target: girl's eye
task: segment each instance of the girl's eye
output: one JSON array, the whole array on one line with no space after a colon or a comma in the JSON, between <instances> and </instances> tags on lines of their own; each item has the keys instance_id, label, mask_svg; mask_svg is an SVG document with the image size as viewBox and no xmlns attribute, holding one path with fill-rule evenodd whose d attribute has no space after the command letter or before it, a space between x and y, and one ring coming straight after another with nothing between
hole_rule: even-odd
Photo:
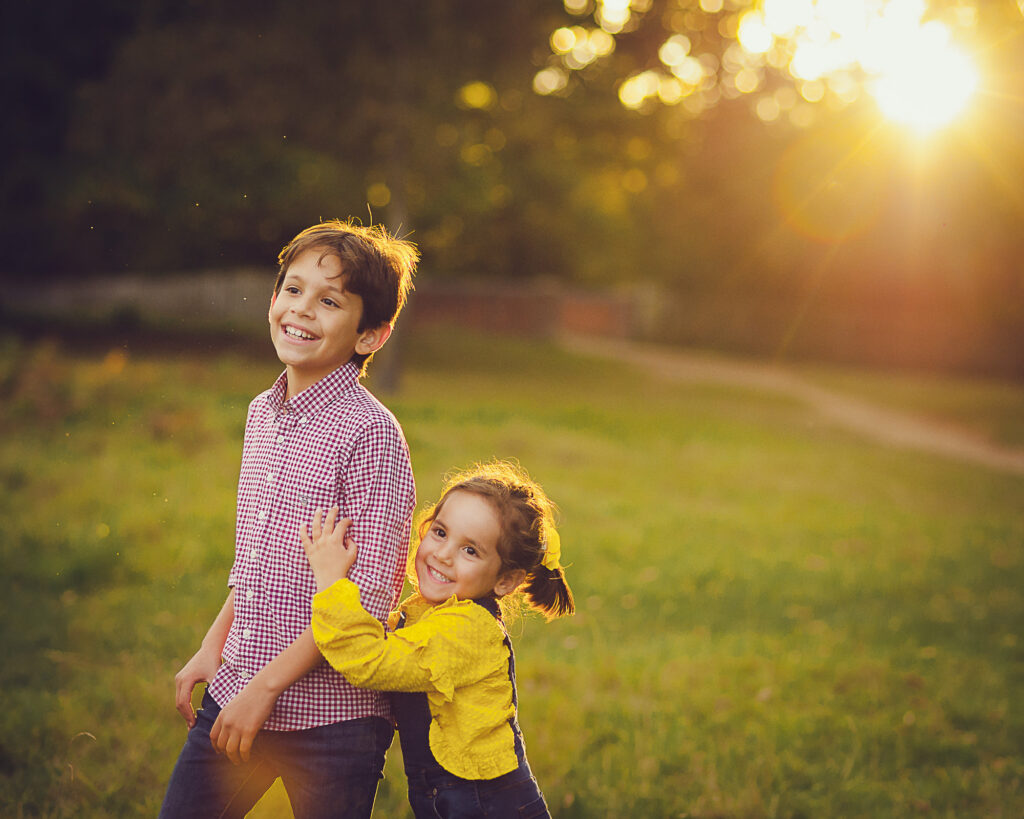
<instances>
[{"instance_id":1,"label":"girl's eye","mask_svg":"<svg viewBox=\"0 0 1024 819\"><path fill-rule=\"evenodd\" d=\"M285 291L291 294L297 294L299 291L297 287L295 286L287 286L286 288L285 286Z\"/></svg>"},{"instance_id":2,"label":"girl's eye","mask_svg":"<svg viewBox=\"0 0 1024 819\"><path fill-rule=\"evenodd\" d=\"M438 537L444 537L445 532L444 531L441 527L435 527L433 531L434 531L434 534Z\"/></svg>"},{"instance_id":3,"label":"girl's eye","mask_svg":"<svg viewBox=\"0 0 1024 819\"><path fill-rule=\"evenodd\" d=\"M466 553L471 556L475 556L478 554L476 549L475 548L470 546L471 547L466 547Z\"/></svg>"},{"instance_id":4,"label":"girl's eye","mask_svg":"<svg viewBox=\"0 0 1024 819\"><path fill-rule=\"evenodd\" d=\"M327 298L323 299L323 303L329 306L334 307L338 306L336 302L332 299Z\"/></svg>"}]
</instances>

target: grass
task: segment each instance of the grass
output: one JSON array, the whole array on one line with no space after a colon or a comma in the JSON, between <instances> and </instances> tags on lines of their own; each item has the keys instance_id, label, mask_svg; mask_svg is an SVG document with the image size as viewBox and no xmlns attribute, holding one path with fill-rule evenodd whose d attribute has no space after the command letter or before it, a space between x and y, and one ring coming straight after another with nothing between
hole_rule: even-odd
<instances>
[{"instance_id":1,"label":"grass","mask_svg":"<svg viewBox=\"0 0 1024 819\"><path fill-rule=\"evenodd\" d=\"M942 423L959 427L995 443L1014 448L1024 448L1024 391L1020 384L986 377L968 377L919 372L865 373L859 370L805 366L800 369L806 377L824 387Z\"/></svg>"},{"instance_id":2,"label":"grass","mask_svg":"<svg viewBox=\"0 0 1024 819\"><path fill-rule=\"evenodd\" d=\"M562 540L580 613L550 625L529 616L515 625L523 726L532 764L556 817L855 817L1024 815L1024 634L1024 479L923 455L887 449L811 421L808 408L784 398L731 387L667 383L540 344L446 333L407 339L404 380L387 402L406 428L422 502L436 497L443 472L494 456L518 458L560 504ZM0 721L0 812L5 816L154 816L185 730L173 707L173 674L194 650L223 599L233 545L233 503L245 406L280 370L268 346L254 341L254 352L162 353L9 338L0 343L4 438L0 449L2 684L6 702ZM1024 441L1021 386L935 379L905 400L907 407L952 421L964 415L1002 442ZM400 761L393 749L374 815L407 817ZM816 377L861 396L892 395L886 376L820 371ZM281 815L287 802L277 786L253 812L258 817Z\"/></svg>"}]
</instances>

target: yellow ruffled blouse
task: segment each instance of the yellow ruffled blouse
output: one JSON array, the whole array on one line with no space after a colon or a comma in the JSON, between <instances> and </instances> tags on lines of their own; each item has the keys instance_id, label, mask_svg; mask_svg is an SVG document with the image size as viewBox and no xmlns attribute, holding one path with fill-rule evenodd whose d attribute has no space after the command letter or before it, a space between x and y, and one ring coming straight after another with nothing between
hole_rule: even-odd
<instances>
[{"instance_id":1,"label":"yellow ruffled blouse","mask_svg":"<svg viewBox=\"0 0 1024 819\"><path fill-rule=\"evenodd\" d=\"M385 633L382 624L361 607L358 586L344 578L314 596L312 606L312 630L317 645L328 662L355 686L385 691L426 692L430 712L429 745L436 760L446 771L466 779L493 779L518 767L510 719L515 716L509 672L509 655L502 626L491 613L476 603L452 599L433 606L417 594L408 597L388 619L393 629L403 611L407 621L401 629Z\"/></svg>"}]
</instances>

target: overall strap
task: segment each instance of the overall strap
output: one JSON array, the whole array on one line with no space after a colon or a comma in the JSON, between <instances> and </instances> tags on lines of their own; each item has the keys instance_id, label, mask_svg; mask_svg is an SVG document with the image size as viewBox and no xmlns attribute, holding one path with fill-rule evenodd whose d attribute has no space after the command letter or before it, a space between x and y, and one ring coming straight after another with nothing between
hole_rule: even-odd
<instances>
[{"instance_id":1,"label":"overall strap","mask_svg":"<svg viewBox=\"0 0 1024 819\"><path fill-rule=\"evenodd\" d=\"M509 653L509 677L512 688L512 703L514 708L518 708L518 702L515 672L515 658L511 640L505 627L501 614L500 607L497 600L493 597L489 596L472 601L482 607L494 616L504 635L503 642Z\"/></svg>"},{"instance_id":2,"label":"overall strap","mask_svg":"<svg viewBox=\"0 0 1024 819\"><path fill-rule=\"evenodd\" d=\"M472 601L484 608L494 616L504 635L503 642L508 651L509 660L508 667L508 673L512 695L513 716L508 721L513 732L515 752L521 766L526 766L525 748L521 730L518 721L518 698L515 671L515 656L510 637L501 616L500 606L495 598L489 596Z\"/></svg>"}]
</instances>

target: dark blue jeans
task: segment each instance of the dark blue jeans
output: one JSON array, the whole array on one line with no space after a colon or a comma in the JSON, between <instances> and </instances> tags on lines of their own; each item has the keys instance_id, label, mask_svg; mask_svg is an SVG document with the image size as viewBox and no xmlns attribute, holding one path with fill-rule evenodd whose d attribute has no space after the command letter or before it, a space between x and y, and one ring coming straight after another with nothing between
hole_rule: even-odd
<instances>
[{"instance_id":1,"label":"dark blue jeans","mask_svg":"<svg viewBox=\"0 0 1024 819\"><path fill-rule=\"evenodd\" d=\"M550 819L550 813L536 781L527 768L518 770L491 780L465 780L450 774L425 774L413 773L408 776L409 800L416 819L505 819Z\"/></svg>"},{"instance_id":2,"label":"dark blue jeans","mask_svg":"<svg viewBox=\"0 0 1024 819\"><path fill-rule=\"evenodd\" d=\"M255 739L249 761L237 766L213 749L208 735L221 709L209 694L205 694L196 724L189 733L172 775L160 814L161 819L198 819L202 817L244 817L280 775L297 819L369 819L387 750L393 740L393 729L385 719L370 717L299 731L261 731Z\"/></svg>"}]
</instances>

